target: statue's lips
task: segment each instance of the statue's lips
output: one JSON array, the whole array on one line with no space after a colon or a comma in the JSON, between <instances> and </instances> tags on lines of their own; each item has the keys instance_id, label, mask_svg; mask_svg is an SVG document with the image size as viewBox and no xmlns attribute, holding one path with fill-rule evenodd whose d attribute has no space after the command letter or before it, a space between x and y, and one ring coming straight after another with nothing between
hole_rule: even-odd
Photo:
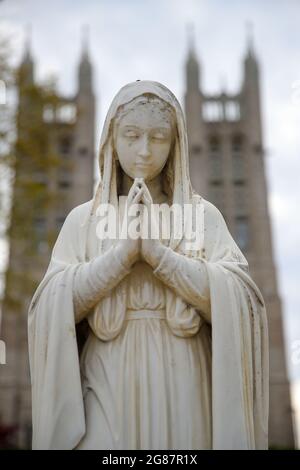
<instances>
[{"instance_id":1,"label":"statue's lips","mask_svg":"<svg viewBox=\"0 0 300 470\"><path fill-rule=\"evenodd\" d=\"M136 163L135 166L139 168L149 168L150 166L150 164L142 163Z\"/></svg>"}]
</instances>

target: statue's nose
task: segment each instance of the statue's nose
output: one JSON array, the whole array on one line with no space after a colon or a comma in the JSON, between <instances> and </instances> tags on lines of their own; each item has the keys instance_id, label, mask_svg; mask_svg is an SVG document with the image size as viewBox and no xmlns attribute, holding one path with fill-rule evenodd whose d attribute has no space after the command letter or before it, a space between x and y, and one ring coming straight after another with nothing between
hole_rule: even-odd
<instances>
[{"instance_id":1,"label":"statue's nose","mask_svg":"<svg viewBox=\"0 0 300 470\"><path fill-rule=\"evenodd\" d=\"M149 140L148 136L144 136L142 140L140 149L139 150L138 155L144 158L146 158L150 156L149 141Z\"/></svg>"}]
</instances>

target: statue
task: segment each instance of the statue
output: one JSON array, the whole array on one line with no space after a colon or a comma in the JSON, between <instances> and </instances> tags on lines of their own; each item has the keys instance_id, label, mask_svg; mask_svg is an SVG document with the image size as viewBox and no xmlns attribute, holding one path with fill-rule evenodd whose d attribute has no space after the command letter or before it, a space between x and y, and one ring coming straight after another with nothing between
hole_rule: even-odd
<instances>
[{"instance_id":1,"label":"statue","mask_svg":"<svg viewBox=\"0 0 300 470\"><path fill-rule=\"evenodd\" d=\"M187 136L182 110L175 96L164 86L157 82L137 81L122 88L113 100L107 115L101 137L99 159L101 178L93 199L73 209L68 215L56 241L48 268L32 299L29 310L29 350L32 385L33 429L33 449L266 449L268 445L268 345L266 312L262 296L249 274L247 261L232 238L218 209L193 191L189 178ZM105 237L99 229L99 208L109 206L115 208L122 225L134 205L143 209L137 214L140 227L144 227L149 217L149 210L157 204L198 207L197 231L200 244L188 244L184 228L180 236L174 236L183 219L174 217L169 238L161 238L162 219L150 218L150 225L156 223L159 237ZM75 329L85 323L88 327L88 336L80 352Z\"/></svg>"}]
</instances>

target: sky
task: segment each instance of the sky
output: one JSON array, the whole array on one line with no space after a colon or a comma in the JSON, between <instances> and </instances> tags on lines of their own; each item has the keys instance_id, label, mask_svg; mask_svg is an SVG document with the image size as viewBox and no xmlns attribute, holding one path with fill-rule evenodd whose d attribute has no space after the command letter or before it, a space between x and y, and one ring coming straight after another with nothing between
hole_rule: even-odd
<instances>
[{"instance_id":1,"label":"sky","mask_svg":"<svg viewBox=\"0 0 300 470\"><path fill-rule=\"evenodd\" d=\"M264 142L266 153L266 166L273 231L275 259L278 270L279 289L283 304L287 360L290 378L293 382L295 405L300 411L300 333L299 256L300 225L298 207L300 200L300 161L299 157L300 141L300 39L299 30L300 0L243 0L142 0L50 0L0 0L0 30L11 35L15 51L13 59L17 64L24 48L25 34L30 24L32 53L36 62L36 73L38 80L44 81L50 74L59 77L59 88L63 94L71 95L76 92L77 69L82 43L82 27L89 24L89 47L94 69L94 86L97 99L97 121L96 125L98 141L106 111L113 97L124 84L139 79L149 79L161 82L171 89L183 104L185 83L184 68L187 51L187 24L193 23L195 30L195 44L201 67L201 81L204 92L213 94L223 88L231 92L238 91L242 78L242 62L246 49L246 23L253 23L254 49L260 65Z\"/></svg>"}]
</instances>

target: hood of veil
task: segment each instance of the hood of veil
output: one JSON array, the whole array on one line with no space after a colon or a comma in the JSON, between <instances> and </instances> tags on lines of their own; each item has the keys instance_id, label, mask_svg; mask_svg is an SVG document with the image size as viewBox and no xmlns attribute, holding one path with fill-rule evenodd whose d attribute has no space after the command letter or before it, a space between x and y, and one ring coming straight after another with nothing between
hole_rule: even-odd
<instances>
[{"instance_id":1,"label":"hood of veil","mask_svg":"<svg viewBox=\"0 0 300 470\"><path fill-rule=\"evenodd\" d=\"M174 159L173 192L173 204L178 204L183 208L184 204L190 203L190 199L193 192L189 175L189 163L187 133L185 121L182 109L178 101L172 92L166 87L158 82L150 81L137 81L128 84L121 88L113 100L107 113L102 132L98 160L100 175L100 179L93 200L91 210L85 223L90 223L90 220L96 217L97 209L100 204L113 204L118 210L117 178L116 163L113 148L113 120L116 116L120 107L129 103L136 98L143 95L155 95L169 104L173 109L176 120L175 127ZM172 230L169 245L174 249L180 241L177 237L174 241Z\"/></svg>"}]
</instances>

